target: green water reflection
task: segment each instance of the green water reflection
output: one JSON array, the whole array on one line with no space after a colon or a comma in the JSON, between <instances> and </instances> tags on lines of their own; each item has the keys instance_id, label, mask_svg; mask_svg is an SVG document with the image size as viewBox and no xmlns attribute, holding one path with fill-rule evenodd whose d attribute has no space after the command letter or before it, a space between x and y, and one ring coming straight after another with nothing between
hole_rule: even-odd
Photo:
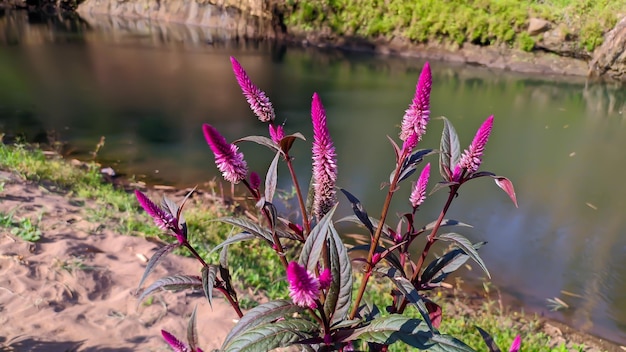
<instances>
[{"instance_id":1,"label":"green water reflection","mask_svg":"<svg viewBox=\"0 0 626 352\"><path fill-rule=\"evenodd\" d=\"M28 24L0 18L0 130L9 135L23 134L29 140L45 140L51 135L70 144L63 150L70 156L86 156L103 135L107 141L99 160L124 173L155 182L186 186L205 183L217 173L200 131L201 123L211 122L230 140L249 134L267 134L266 127L254 119L231 74L228 57L234 55L272 99L280 121L286 120L286 132L302 131L310 139L309 107L312 93L318 91L327 109L329 127L337 148L339 163L339 184L359 197L373 216L379 212L384 192L379 189L393 167L392 150L385 135L396 137L403 113L410 102L422 62L408 59L389 58L284 47L276 44L244 41L231 42L225 33L195 34L196 42L164 36L177 31L145 26L140 34L101 25L88 26L81 22L68 25ZM464 146L470 142L478 125L492 113L496 120L483 165L485 169L510 177L516 185L520 208L516 209L491 181L483 179L465 185L450 211L450 217L475 225L472 230L462 230L472 239L489 241L482 253L497 286L510 296L511 303L537 310L624 344L626 340L626 223L624 215L626 190L621 184L626 146L625 90L616 85L586 84L583 80L519 75L497 71L433 62L432 115L448 117L454 124ZM263 173L273 155L254 146L242 145L252 168ZM306 144L300 142L296 163L302 184L308 183L310 153ZM425 223L435 217L444 201L444 192L435 193L419 215ZM442 121L432 120L422 146L437 148ZM547 311L545 298L560 297L573 308L553 315ZM391 215L407 210L408 182L398 194ZM350 208L344 204L339 211L348 214ZM562 291L572 292L582 298L564 295Z\"/></svg>"}]
</instances>

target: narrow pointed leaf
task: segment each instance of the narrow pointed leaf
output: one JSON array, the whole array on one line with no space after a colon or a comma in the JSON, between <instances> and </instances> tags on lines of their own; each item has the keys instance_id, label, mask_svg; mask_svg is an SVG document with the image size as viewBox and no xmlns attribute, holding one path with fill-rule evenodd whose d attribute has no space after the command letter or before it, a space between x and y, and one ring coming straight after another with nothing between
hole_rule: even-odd
<instances>
[{"instance_id":1,"label":"narrow pointed leaf","mask_svg":"<svg viewBox=\"0 0 626 352\"><path fill-rule=\"evenodd\" d=\"M212 309L213 289L215 285L216 281L216 277L218 269L216 266L210 265L210 266L202 268L202 287L205 295Z\"/></svg>"},{"instance_id":2,"label":"narrow pointed leaf","mask_svg":"<svg viewBox=\"0 0 626 352\"><path fill-rule=\"evenodd\" d=\"M287 155L292 146L296 139L306 140L304 136L300 133L293 133L295 134L288 135L283 137L283 138L280 142L280 148L285 155Z\"/></svg>"},{"instance_id":3,"label":"narrow pointed leaf","mask_svg":"<svg viewBox=\"0 0 626 352\"><path fill-rule=\"evenodd\" d=\"M161 208L167 212L171 215L175 217L178 213L179 208L177 204L167 196L163 196L163 198L161 204Z\"/></svg>"},{"instance_id":4,"label":"narrow pointed leaf","mask_svg":"<svg viewBox=\"0 0 626 352\"><path fill-rule=\"evenodd\" d=\"M410 157L406 159L400 171L400 175L399 177L398 182L402 181L411 176L416 170L418 165L422 162L424 157L433 154L437 152L431 149L421 149L423 150L418 150L414 152ZM395 169L390 176L390 183L392 182L395 175Z\"/></svg>"},{"instance_id":5,"label":"narrow pointed leaf","mask_svg":"<svg viewBox=\"0 0 626 352\"><path fill-rule=\"evenodd\" d=\"M393 253L388 253L383 259L389 263L392 266L400 271L404 270L403 269L398 257ZM348 251L349 252L362 250L363 251L370 251L370 244L365 244L363 245L359 245L351 247ZM374 253L384 253L387 249L378 245Z\"/></svg>"},{"instance_id":6,"label":"narrow pointed leaf","mask_svg":"<svg viewBox=\"0 0 626 352\"><path fill-rule=\"evenodd\" d=\"M278 216L278 212L275 206L271 203L267 201L265 201L262 208L266 209L269 214L269 219L271 222L271 228L275 230L277 222Z\"/></svg>"},{"instance_id":7,"label":"narrow pointed leaf","mask_svg":"<svg viewBox=\"0 0 626 352\"><path fill-rule=\"evenodd\" d=\"M451 175L460 158L461 152L458 136L451 122L446 117L442 117L444 124L440 146L440 159L439 166L441 175L446 181L450 181Z\"/></svg>"},{"instance_id":8,"label":"narrow pointed leaf","mask_svg":"<svg viewBox=\"0 0 626 352\"><path fill-rule=\"evenodd\" d=\"M325 313L331 320L331 324L344 320L349 310L352 296L352 285L353 281L352 272L352 265L345 246L341 240L332 223L330 227L331 236L329 236L329 251L330 269L332 277L332 282L329 288L324 307Z\"/></svg>"},{"instance_id":9,"label":"narrow pointed leaf","mask_svg":"<svg viewBox=\"0 0 626 352\"><path fill-rule=\"evenodd\" d=\"M265 181L265 201L272 203L275 192L277 183L277 169L279 158L281 154L277 153L275 156L268 169Z\"/></svg>"},{"instance_id":10,"label":"narrow pointed leaf","mask_svg":"<svg viewBox=\"0 0 626 352\"><path fill-rule=\"evenodd\" d=\"M286 347L306 338L311 338L318 329L317 324L307 320L301 319L290 319L259 325L240 334L230 340L228 344L224 345L222 349L224 352L247 351L268 351L280 347Z\"/></svg>"},{"instance_id":11,"label":"narrow pointed leaf","mask_svg":"<svg viewBox=\"0 0 626 352\"><path fill-rule=\"evenodd\" d=\"M459 234L453 233L438 235L437 239L454 242L458 246L463 249L466 254L470 256L483 270L487 275L490 279L490 274L486 266L483 261L479 256L477 251L468 239L463 236Z\"/></svg>"},{"instance_id":12,"label":"narrow pointed leaf","mask_svg":"<svg viewBox=\"0 0 626 352\"><path fill-rule=\"evenodd\" d=\"M420 280L421 284L430 287L436 287L440 283L451 273L455 271L465 263L470 258L462 248L456 248L451 250L442 256L432 261L422 273ZM487 242L479 242L473 245L473 248L477 250Z\"/></svg>"},{"instance_id":13,"label":"narrow pointed leaf","mask_svg":"<svg viewBox=\"0 0 626 352\"><path fill-rule=\"evenodd\" d=\"M262 136L246 136L248 137L243 137L233 142L235 144L240 143L238 142L246 141L253 142L266 147L275 152L282 152L279 146L275 143L270 138Z\"/></svg>"},{"instance_id":14,"label":"narrow pointed leaf","mask_svg":"<svg viewBox=\"0 0 626 352\"><path fill-rule=\"evenodd\" d=\"M348 221L351 222L358 224L362 224L362 222L356 216L352 215L351 215L340 219L336 221L337 223L342 222ZM386 235L388 237L390 237L391 230L389 226L385 224L383 224L383 226L382 233ZM369 219L375 229L377 228L379 224L379 220L372 217L369 217Z\"/></svg>"},{"instance_id":15,"label":"narrow pointed leaf","mask_svg":"<svg viewBox=\"0 0 626 352\"><path fill-rule=\"evenodd\" d=\"M220 276L224 282L225 287L227 292L237 301L237 295L232 285L232 279L229 270L227 258L228 249L228 245L222 246L219 259L219 268Z\"/></svg>"},{"instance_id":16,"label":"narrow pointed leaf","mask_svg":"<svg viewBox=\"0 0 626 352\"><path fill-rule=\"evenodd\" d=\"M332 217L337 207L336 204L320 221L311 231L303 247L299 260L299 264L307 267L310 272L314 272L319 262L323 247L323 245L328 237L332 223Z\"/></svg>"},{"instance_id":17,"label":"narrow pointed leaf","mask_svg":"<svg viewBox=\"0 0 626 352\"><path fill-rule=\"evenodd\" d=\"M202 282L201 278L197 276L181 275L175 275L173 276L169 276L158 280L144 290L138 298L138 302L140 302L146 297L153 292L159 289L172 290L179 290L189 288L199 288L202 286Z\"/></svg>"},{"instance_id":18,"label":"narrow pointed leaf","mask_svg":"<svg viewBox=\"0 0 626 352\"><path fill-rule=\"evenodd\" d=\"M304 309L287 300L276 300L265 303L254 308L247 312L231 330L226 337L222 346L228 345L231 340L240 334L259 325L272 322L280 318L291 315L294 313L300 312Z\"/></svg>"},{"instance_id":19,"label":"narrow pointed leaf","mask_svg":"<svg viewBox=\"0 0 626 352\"><path fill-rule=\"evenodd\" d=\"M474 226L452 219L443 219L441 222L440 227L458 226L467 227L472 227ZM435 220L421 228L420 231L421 232L425 231L429 231L433 229L437 223L437 221Z\"/></svg>"},{"instance_id":20,"label":"narrow pointed leaf","mask_svg":"<svg viewBox=\"0 0 626 352\"><path fill-rule=\"evenodd\" d=\"M396 163L396 166L399 160L401 151L400 150L399 146L397 144L391 137L387 135L387 137L390 142L391 143L394 150Z\"/></svg>"},{"instance_id":21,"label":"narrow pointed leaf","mask_svg":"<svg viewBox=\"0 0 626 352\"><path fill-rule=\"evenodd\" d=\"M431 195L440 190L458 184L458 182L442 182L444 181L436 183L432 190L430 191L429 195Z\"/></svg>"},{"instance_id":22,"label":"narrow pointed leaf","mask_svg":"<svg viewBox=\"0 0 626 352\"><path fill-rule=\"evenodd\" d=\"M214 252L224 247L237 242L240 242L257 238L258 237L249 232L242 232L240 233L235 235L228 238L210 250L209 254Z\"/></svg>"},{"instance_id":23,"label":"narrow pointed leaf","mask_svg":"<svg viewBox=\"0 0 626 352\"><path fill-rule=\"evenodd\" d=\"M489 352L501 352L500 348L499 348L490 334L481 328L477 326L476 327L477 329L481 335L487 346L489 350Z\"/></svg>"},{"instance_id":24,"label":"narrow pointed leaf","mask_svg":"<svg viewBox=\"0 0 626 352\"><path fill-rule=\"evenodd\" d=\"M185 205L190 197L195 191L198 187L196 186L190 191L189 191L181 202L181 204L177 211L176 215L176 219L178 219L178 222L179 226L184 226L185 236L186 239L186 221L183 215L182 216L182 211Z\"/></svg>"},{"instance_id":25,"label":"narrow pointed leaf","mask_svg":"<svg viewBox=\"0 0 626 352\"><path fill-rule=\"evenodd\" d=\"M386 345L390 345L398 341L402 341L412 347L420 349L426 349L432 345L428 343L432 334L421 320L407 317L401 315L393 314L392 315L379 318L371 322L368 326L354 330L351 334L343 335L341 341L351 341L356 339Z\"/></svg>"},{"instance_id":26,"label":"narrow pointed leaf","mask_svg":"<svg viewBox=\"0 0 626 352\"><path fill-rule=\"evenodd\" d=\"M513 184L510 180L505 177L495 176L494 175L494 180L497 185L508 195L516 207L517 209L518 205L516 195Z\"/></svg>"},{"instance_id":27,"label":"narrow pointed leaf","mask_svg":"<svg viewBox=\"0 0 626 352\"><path fill-rule=\"evenodd\" d=\"M353 212L356 216L361 222L370 232L373 235L375 231L373 225L368 216L367 212L360 201L353 195L345 189L340 188L340 189L348 199L352 205Z\"/></svg>"},{"instance_id":28,"label":"narrow pointed leaf","mask_svg":"<svg viewBox=\"0 0 626 352\"><path fill-rule=\"evenodd\" d=\"M228 217L223 217L215 220L215 221L219 221L233 225L237 226L250 233L273 244L273 238L271 233L266 229L247 219L242 218Z\"/></svg>"},{"instance_id":29,"label":"narrow pointed leaf","mask_svg":"<svg viewBox=\"0 0 626 352\"><path fill-rule=\"evenodd\" d=\"M423 300L417 291L414 286L407 278L397 276L392 278L392 282L396 285L396 287L409 302L415 305L428 327L434 334L438 332L432 324L428 310Z\"/></svg>"},{"instance_id":30,"label":"narrow pointed leaf","mask_svg":"<svg viewBox=\"0 0 626 352\"><path fill-rule=\"evenodd\" d=\"M431 339L431 341L435 342L435 345L429 349L429 351L436 352L474 352L476 351L461 341L449 335L441 334L434 334Z\"/></svg>"},{"instance_id":31,"label":"narrow pointed leaf","mask_svg":"<svg viewBox=\"0 0 626 352\"><path fill-rule=\"evenodd\" d=\"M166 256L168 254L176 248L180 246L180 243L176 242L167 245L158 249L150 259L147 265L143 275L139 282L138 289L142 286L145 280L148 276L155 268Z\"/></svg>"},{"instance_id":32,"label":"narrow pointed leaf","mask_svg":"<svg viewBox=\"0 0 626 352\"><path fill-rule=\"evenodd\" d=\"M187 337L188 343L192 351L196 351L196 350L198 346L198 339L196 323L196 318L197 306L195 306L193 311L190 317L187 330Z\"/></svg>"}]
</instances>

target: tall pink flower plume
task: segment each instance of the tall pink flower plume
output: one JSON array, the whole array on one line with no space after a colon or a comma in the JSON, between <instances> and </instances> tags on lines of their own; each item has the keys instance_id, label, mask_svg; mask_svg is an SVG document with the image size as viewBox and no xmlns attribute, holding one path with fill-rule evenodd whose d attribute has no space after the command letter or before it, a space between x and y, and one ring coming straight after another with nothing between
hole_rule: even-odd
<instances>
[{"instance_id":1,"label":"tall pink flower plume","mask_svg":"<svg viewBox=\"0 0 626 352\"><path fill-rule=\"evenodd\" d=\"M281 144L280 143L284 136L284 132L283 127L282 125L273 126L275 125L271 124L269 126L269 133L272 140L274 142L277 144Z\"/></svg>"},{"instance_id":2,"label":"tall pink flower plume","mask_svg":"<svg viewBox=\"0 0 626 352\"><path fill-rule=\"evenodd\" d=\"M289 285L290 296L295 304L303 307L316 308L317 305L315 301L318 297L320 292L320 282L316 277L303 266L294 261L289 263L287 270L287 278Z\"/></svg>"},{"instance_id":3,"label":"tall pink flower plume","mask_svg":"<svg viewBox=\"0 0 626 352\"><path fill-rule=\"evenodd\" d=\"M430 116L430 97L432 82L432 78L430 66L428 62L426 62L421 72L416 88L415 94L411 104L405 113L401 126L400 139L405 141L414 134L417 134L417 139L411 149L415 147L426 131L426 127Z\"/></svg>"},{"instance_id":4,"label":"tall pink flower plume","mask_svg":"<svg viewBox=\"0 0 626 352\"><path fill-rule=\"evenodd\" d=\"M464 151L460 158L458 166L454 173L455 175L461 171L457 169L465 169L468 174L476 172L479 168L482 161L482 156L486 144L489 138L492 129L494 117L492 114L482 123L468 149L464 150Z\"/></svg>"},{"instance_id":5,"label":"tall pink flower plume","mask_svg":"<svg viewBox=\"0 0 626 352\"><path fill-rule=\"evenodd\" d=\"M175 352L192 352L190 348L184 343L179 340L173 335L165 330L161 330L162 336L164 339L170 346Z\"/></svg>"},{"instance_id":6,"label":"tall pink flower plume","mask_svg":"<svg viewBox=\"0 0 626 352\"><path fill-rule=\"evenodd\" d=\"M212 126L204 123L203 128L204 135L207 142L214 154L216 165L221 172L224 178L231 183L236 184L245 179L248 170L246 162L242 153L238 151L238 147L236 145L228 143L224 137Z\"/></svg>"},{"instance_id":7,"label":"tall pink flower plume","mask_svg":"<svg viewBox=\"0 0 626 352\"><path fill-rule=\"evenodd\" d=\"M423 203L426 197L426 190L428 182L430 175L430 162L424 168L421 173L409 198L411 205L416 208Z\"/></svg>"},{"instance_id":8,"label":"tall pink flower plume","mask_svg":"<svg viewBox=\"0 0 626 352\"><path fill-rule=\"evenodd\" d=\"M326 114L320 98L317 93L313 94L311 112L313 128L313 145L312 149L313 169L313 181L314 189L313 212L320 220L337 203L335 186L337 177L336 152L328 130L326 122Z\"/></svg>"},{"instance_id":9,"label":"tall pink flower plume","mask_svg":"<svg viewBox=\"0 0 626 352\"><path fill-rule=\"evenodd\" d=\"M521 336L519 335L517 335L511 345L509 352L517 352L520 350L521 346Z\"/></svg>"},{"instance_id":10,"label":"tall pink flower plume","mask_svg":"<svg viewBox=\"0 0 626 352\"><path fill-rule=\"evenodd\" d=\"M140 190L135 190L135 194L138 201L141 206L153 219L157 227L164 230L170 228L174 228L176 225L176 220L173 215L168 212L164 210L159 206L154 203L144 194Z\"/></svg>"},{"instance_id":11,"label":"tall pink flower plume","mask_svg":"<svg viewBox=\"0 0 626 352\"><path fill-rule=\"evenodd\" d=\"M240 64L234 57L229 57L238 83L252 110L261 122L269 122L275 120L275 114L274 109L269 99L264 92L257 87L250 79L246 72Z\"/></svg>"}]
</instances>

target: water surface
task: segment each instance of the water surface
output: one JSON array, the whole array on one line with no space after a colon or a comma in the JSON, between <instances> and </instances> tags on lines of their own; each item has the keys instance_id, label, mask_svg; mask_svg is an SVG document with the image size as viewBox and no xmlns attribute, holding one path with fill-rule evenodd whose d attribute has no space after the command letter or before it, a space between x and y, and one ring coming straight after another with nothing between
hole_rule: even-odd
<instances>
[{"instance_id":1,"label":"water surface","mask_svg":"<svg viewBox=\"0 0 626 352\"><path fill-rule=\"evenodd\" d=\"M89 25L81 22L4 17L0 19L0 131L10 136L19 135L29 141L57 140L67 142L61 150L70 157L87 158L103 135L107 141L97 160L137 179L180 186L201 185L218 174L200 130L201 123L212 123L230 140L252 134L267 135L266 126L256 120L249 109L230 70L229 56L236 56L254 80L271 97L280 122L285 121L287 133L301 131L310 140L310 102L312 93L318 91L327 110L329 127L338 152L339 184L359 197L372 216L378 216L385 192L379 188L393 168L393 153L386 136L396 138L403 113L411 99L423 61L287 47L267 42L235 41L228 32L180 26L107 20ZM465 147L482 121L494 113L495 123L482 168L508 177L515 183L520 209L487 178L464 185L448 216L475 226L471 229L459 229L474 241L489 241L481 252L497 286L510 297L512 304L540 312L622 344L626 343L626 221L624 216L626 189L621 183L626 146L625 91L617 86L587 83L579 79L521 75L499 71L433 62L432 116L447 116L453 123ZM252 168L263 175L273 155L252 145L241 146ZM309 184L310 153L308 143L298 143L296 164L301 184ZM437 216L447 194L438 191L418 213L424 224ZM421 146L437 149L443 123L433 119ZM408 181L397 195L390 217L407 210ZM567 310L551 314L546 307L546 298L559 297L572 307ZM280 186L288 190L291 186L284 177ZM349 214L349 207L343 203L340 213Z\"/></svg>"}]
</instances>

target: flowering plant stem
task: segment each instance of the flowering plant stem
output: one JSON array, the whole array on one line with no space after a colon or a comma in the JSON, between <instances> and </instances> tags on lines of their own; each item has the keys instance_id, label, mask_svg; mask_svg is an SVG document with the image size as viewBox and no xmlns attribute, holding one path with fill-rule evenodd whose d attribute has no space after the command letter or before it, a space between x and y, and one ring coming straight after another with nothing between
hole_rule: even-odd
<instances>
[{"instance_id":1,"label":"flowering plant stem","mask_svg":"<svg viewBox=\"0 0 626 352\"><path fill-rule=\"evenodd\" d=\"M357 312L368 282L375 264L372 260L380 239L382 231L394 193L397 189L397 185L401 172L401 168L407 156L407 150L405 149L398 160L393 180L390 185L382 210L381 216L379 220L379 226L377 227L371 243L367 259L366 271L363 277L351 312L349 318L353 320Z\"/></svg>"},{"instance_id":2,"label":"flowering plant stem","mask_svg":"<svg viewBox=\"0 0 626 352\"><path fill-rule=\"evenodd\" d=\"M290 174L293 181L297 196L302 216L303 226L305 231L304 238L305 240L311 230L310 226L310 222L306 211L306 207L303 199L301 189L298 180L296 176L291 157L286 153L285 157Z\"/></svg>"}]
</instances>

